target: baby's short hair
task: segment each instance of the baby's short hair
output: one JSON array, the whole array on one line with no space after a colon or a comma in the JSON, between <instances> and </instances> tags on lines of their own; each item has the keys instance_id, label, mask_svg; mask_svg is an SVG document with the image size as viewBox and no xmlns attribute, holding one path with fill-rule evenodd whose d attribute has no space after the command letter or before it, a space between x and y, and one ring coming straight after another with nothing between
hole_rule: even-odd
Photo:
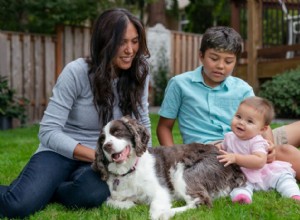
<instances>
[{"instance_id":1,"label":"baby's short hair","mask_svg":"<svg viewBox=\"0 0 300 220\"><path fill-rule=\"evenodd\" d=\"M253 96L255 97L251 97L247 98L240 103L240 105L244 104L254 108L256 110L263 115L264 119L264 124L266 125L270 125L270 124L273 119L275 115L273 104L269 101L268 100L261 97Z\"/></svg>"},{"instance_id":2,"label":"baby's short hair","mask_svg":"<svg viewBox=\"0 0 300 220\"><path fill-rule=\"evenodd\" d=\"M207 49L215 49L216 51L225 52L229 52L235 54L237 58L239 58L241 53L242 47L242 39L239 33L234 30L233 28L224 26L215 26L217 27L212 27L206 30L204 34L203 35L200 48L200 53L201 51L203 57Z\"/></svg>"}]
</instances>

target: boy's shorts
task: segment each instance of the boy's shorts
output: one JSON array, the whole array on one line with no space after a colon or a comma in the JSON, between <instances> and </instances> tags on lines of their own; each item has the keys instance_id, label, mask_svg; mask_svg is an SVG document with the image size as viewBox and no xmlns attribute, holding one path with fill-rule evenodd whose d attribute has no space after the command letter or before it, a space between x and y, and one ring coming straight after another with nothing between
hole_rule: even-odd
<instances>
[{"instance_id":1,"label":"boy's shorts","mask_svg":"<svg viewBox=\"0 0 300 220\"><path fill-rule=\"evenodd\" d=\"M276 128L272 130L274 140L274 144L277 145L287 144L288 143L286 129L285 131L285 126L281 126L281 127Z\"/></svg>"}]
</instances>

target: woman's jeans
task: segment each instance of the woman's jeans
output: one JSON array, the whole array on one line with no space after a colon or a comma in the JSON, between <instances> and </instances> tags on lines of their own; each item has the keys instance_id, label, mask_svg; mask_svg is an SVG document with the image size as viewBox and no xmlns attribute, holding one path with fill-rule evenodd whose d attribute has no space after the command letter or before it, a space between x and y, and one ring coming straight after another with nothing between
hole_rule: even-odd
<instances>
[{"instance_id":1,"label":"woman's jeans","mask_svg":"<svg viewBox=\"0 0 300 220\"><path fill-rule=\"evenodd\" d=\"M17 218L23 218L37 211L42 209L50 202L58 202L68 207L77 208L90 208L100 206L107 198L110 194L107 184L100 179L100 175L91 169L91 164L70 159L53 152L48 151L44 151L33 155L28 163L20 174L17 179L12 182L9 186L0 186L0 217Z\"/></svg>"}]
</instances>

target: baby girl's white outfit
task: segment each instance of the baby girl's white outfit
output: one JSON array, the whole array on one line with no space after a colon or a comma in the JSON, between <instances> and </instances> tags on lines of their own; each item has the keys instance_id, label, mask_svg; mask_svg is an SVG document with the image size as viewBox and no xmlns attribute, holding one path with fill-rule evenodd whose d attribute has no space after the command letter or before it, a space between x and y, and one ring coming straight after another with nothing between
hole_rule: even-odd
<instances>
[{"instance_id":1,"label":"baby girl's white outfit","mask_svg":"<svg viewBox=\"0 0 300 220\"><path fill-rule=\"evenodd\" d=\"M253 190L261 190L266 191L270 189L276 189L282 196L287 197L291 197L296 195L300 195L300 191L295 178L295 172L292 168L290 163L276 160L271 163L268 163L260 169L250 169L242 167L241 168L247 179L247 183L245 187L236 188L230 193L231 199L235 197L239 194L246 194L252 201ZM222 146L223 149L229 153L235 153L239 154L244 155L252 154L256 152L267 154L268 144L266 140L260 135L258 135L248 140L242 140L237 137L233 132L228 132L225 136Z\"/></svg>"}]
</instances>

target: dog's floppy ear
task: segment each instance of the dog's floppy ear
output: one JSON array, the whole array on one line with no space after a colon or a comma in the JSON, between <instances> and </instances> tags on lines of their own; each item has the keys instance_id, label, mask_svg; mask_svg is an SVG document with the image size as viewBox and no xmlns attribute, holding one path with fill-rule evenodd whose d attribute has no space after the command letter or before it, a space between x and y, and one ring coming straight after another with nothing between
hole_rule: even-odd
<instances>
[{"instance_id":1,"label":"dog's floppy ear","mask_svg":"<svg viewBox=\"0 0 300 220\"><path fill-rule=\"evenodd\" d=\"M150 138L149 132L148 131L146 127L140 124L137 120L132 118L129 116L124 116L126 117L122 117L121 119L125 125L129 130L132 135L133 135L134 139L134 145L137 156L139 157L146 151L148 142Z\"/></svg>"},{"instance_id":2,"label":"dog's floppy ear","mask_svg":"<svg viewBox=\"0 0 300 220\"><path fill-rule=\"evenodd\" d=\"M99 172L102 180L105 181L109 180L108 179L108 172L107 165L108 167L108 162L104 155L102 148L102 144L100 141L100 136L97 143L97 145L95 153L95 159L91 165L93 170Z\"/></svg>"}]
</instances>

